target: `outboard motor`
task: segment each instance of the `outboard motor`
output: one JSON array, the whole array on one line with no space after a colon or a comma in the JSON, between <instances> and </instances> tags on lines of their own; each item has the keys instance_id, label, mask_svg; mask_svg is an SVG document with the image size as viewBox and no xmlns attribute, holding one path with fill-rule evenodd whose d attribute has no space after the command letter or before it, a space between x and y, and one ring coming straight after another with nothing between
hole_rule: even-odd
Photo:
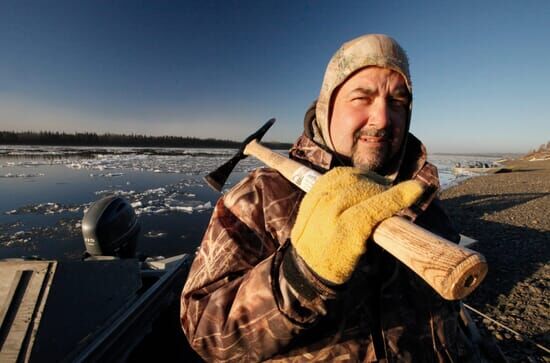
<instances>
[{"instance_id":1,"label":"outboard motor","mask_svg":"<svg viewBox=\"0 0 550 363\"><path fill-rule=\"evenodd\" d=\"M131 258L135 257L138 235L140 229L140 225L133 208L125 199L115 196L110 196L101 199L93 203L84 215L82 222L82 232L86 249L87 256L113 256L121 258Z\"/></svg>"}]
</instances>

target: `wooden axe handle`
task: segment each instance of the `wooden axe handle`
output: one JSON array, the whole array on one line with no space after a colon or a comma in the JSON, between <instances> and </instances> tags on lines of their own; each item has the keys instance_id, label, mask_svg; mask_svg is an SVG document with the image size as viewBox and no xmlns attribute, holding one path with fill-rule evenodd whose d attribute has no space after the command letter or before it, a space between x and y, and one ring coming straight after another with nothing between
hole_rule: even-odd
<instances>
[{"instance_id":1,"label":"wooden axe handle","mask_svg":"<svg viewBox=\"0 0 550 363\"><path fill-rule=\"evenodd\" d=\"M457 245L420 227L401 217L394 216L380 223L375 229L372 237L373 241L399 260L421 277L444 298L448 300L462 299L471 293L483 280L487 272L487 264L485 258L477 252ZM265 147L254 140L244 148L244 154L254 156L270 167L275 169L291 182L307 193L321 174L295 161L281 155Z\"/></svg>"}]
</instances>

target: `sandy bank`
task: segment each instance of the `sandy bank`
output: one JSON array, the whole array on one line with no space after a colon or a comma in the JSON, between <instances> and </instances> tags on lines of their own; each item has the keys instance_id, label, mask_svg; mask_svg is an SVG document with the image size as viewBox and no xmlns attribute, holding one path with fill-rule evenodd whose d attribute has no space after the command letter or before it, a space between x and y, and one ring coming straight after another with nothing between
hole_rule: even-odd
<instances>
[{"instance_id":1,"label":"sandy bank","mask_svg":"<svg viewBox=\"0 0 550 363\"><path fill-rule=\"evenodd\" d=\"M510 161L505 164L514 172L475 177L444 191L441 196L450 215L460 232L479 240L478 245L474 248L484 254L489 264L488 276L479 288L469 296L466 302L484 313L542 345L550 348L550 263L550 160L532 162L524 161ZM512 334L480 318L478 324L487 329L497 340L501 348L511 361L531 361L550 362L550 354L525 341L520 340Z\"/></svg>"}]
</instances>

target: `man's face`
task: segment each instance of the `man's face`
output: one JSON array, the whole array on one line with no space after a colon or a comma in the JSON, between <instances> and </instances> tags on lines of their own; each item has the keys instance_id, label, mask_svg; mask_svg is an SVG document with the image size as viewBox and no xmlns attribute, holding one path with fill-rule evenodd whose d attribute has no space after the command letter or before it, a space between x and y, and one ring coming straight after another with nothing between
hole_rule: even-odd
<instances>
[{"instance_id":1,"label":"man's face","mask_svg":"<svg viewBox=\"0 0 550 363\"><path fill-rule=\"evenodd\" d=\"M410 95L403 77L398 73L388 69L376 67L368 67L357 72L351 77L338 89L334 101L330 123L330 135L336 152L341 155L350 158L354 166L366 170L379 171L399 150L404 138L410 99Z\"/></svg>"}]
</instances>

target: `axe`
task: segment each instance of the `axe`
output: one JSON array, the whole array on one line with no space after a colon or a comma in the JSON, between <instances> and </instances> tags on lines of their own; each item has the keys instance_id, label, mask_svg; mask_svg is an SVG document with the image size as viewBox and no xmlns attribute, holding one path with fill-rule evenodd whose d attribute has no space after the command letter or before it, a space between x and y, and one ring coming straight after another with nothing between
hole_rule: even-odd
<instances>
[{"instance_id":1,"label":"axe","mask_svg":"<svg viewBox=\"0 0 550 363\"><path fill-rule=\"evenodd\" d=\"M450 300L462 299L470 294L481 283L485 276L488 268L485 258L477 252L458 245L428 231L416 225L402 217L394 216L380 223L375 229L372 236L372 240L404 264L418 275L445 299ZM208 184L216 190L220 191L232 170L240 160L252 155L270 167L276 170L291 182L307 193L321 174L295 161L285 157L265 147L258 142L275 121L271 119L245 140L239 150L234 157L204 178Z\"/></svg>"}]
</instances>

